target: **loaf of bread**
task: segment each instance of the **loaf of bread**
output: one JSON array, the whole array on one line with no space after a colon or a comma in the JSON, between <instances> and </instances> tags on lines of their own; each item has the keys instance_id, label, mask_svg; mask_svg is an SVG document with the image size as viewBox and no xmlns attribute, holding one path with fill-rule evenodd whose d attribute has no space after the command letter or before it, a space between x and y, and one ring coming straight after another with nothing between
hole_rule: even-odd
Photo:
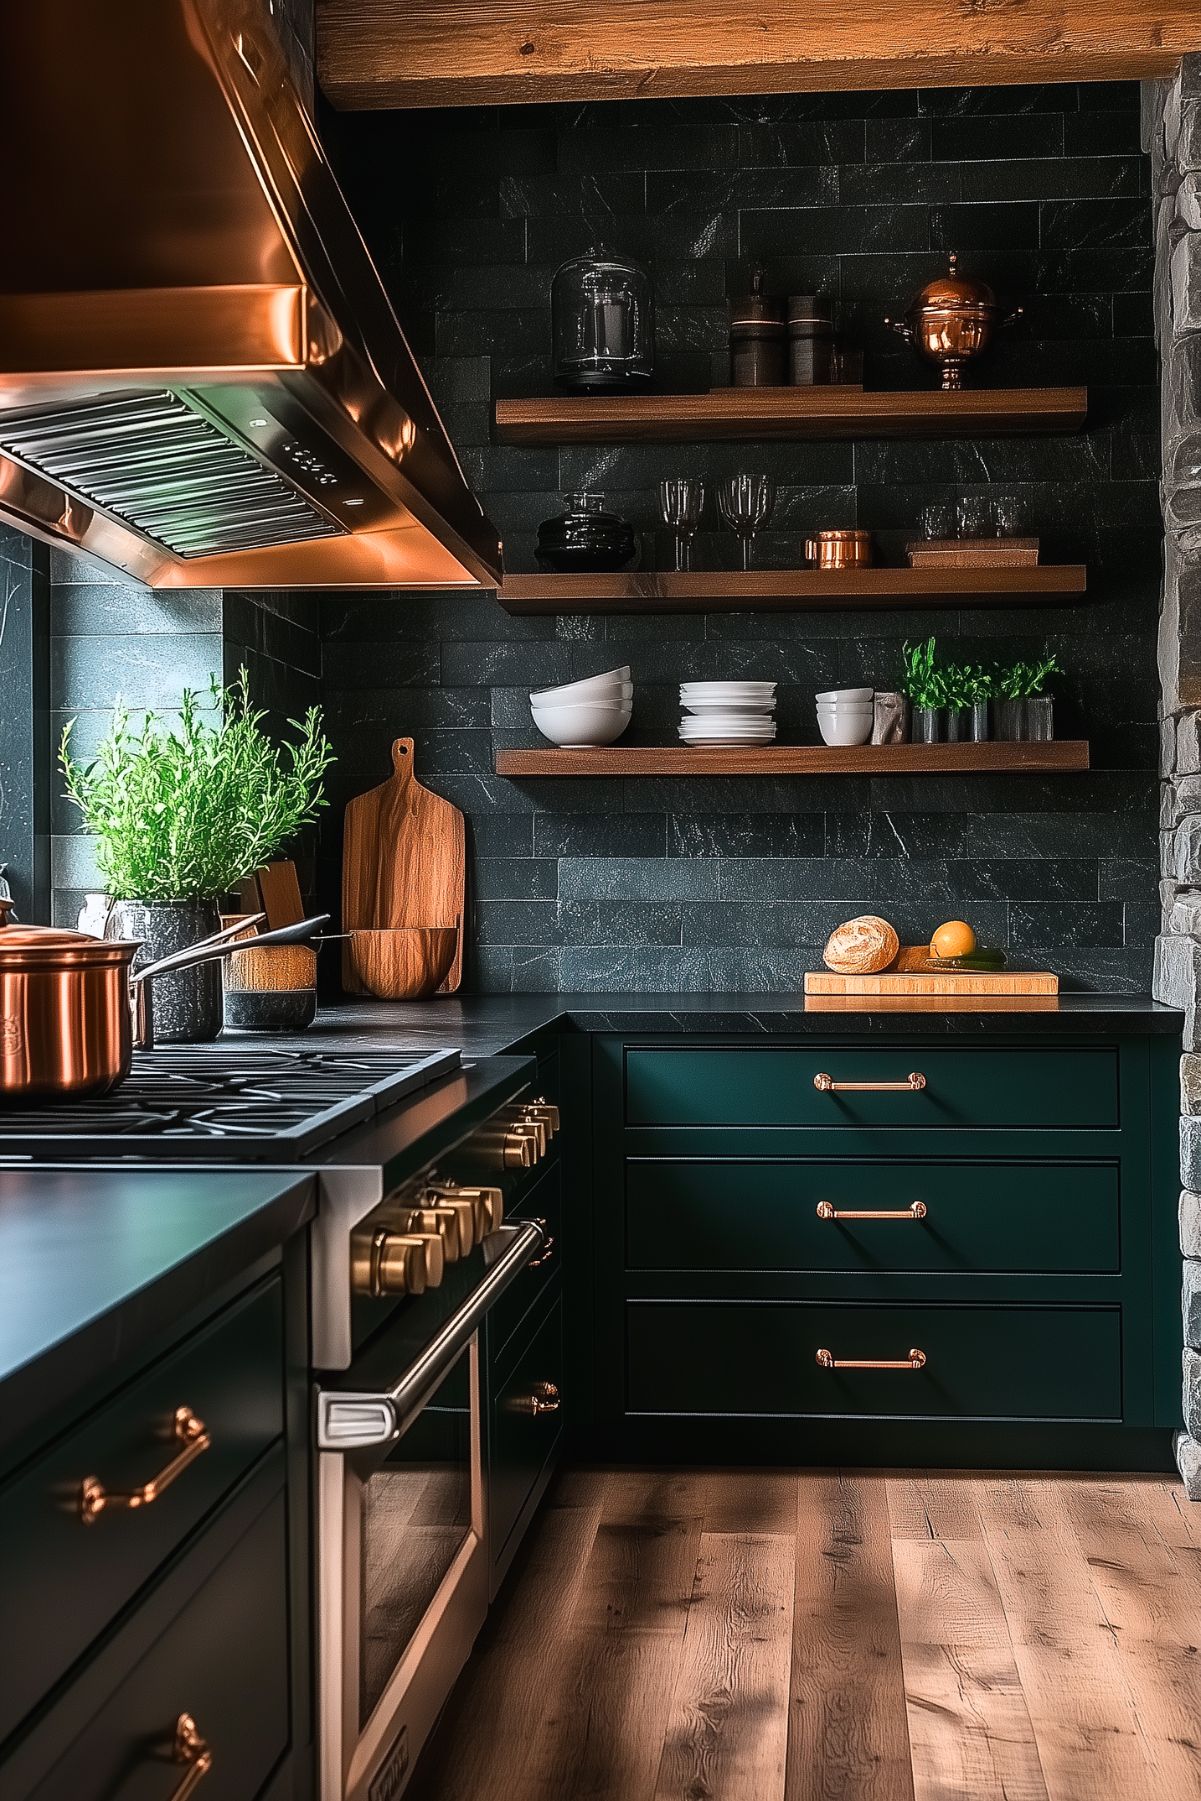
<instances>
[{"instance_id":1,"label":"loaf of bread","mask_svg":"<svg viewBox=\"0 0 1201 1801\"><path fill-rule=\"evenodd\" d=\"M873 974L886 970L898 955L899 947L898 934L886 920L877 916L868 915L855 918L836 928L829 938L822 958L828 968L840 974Z\"/></svg>"}]
</instances>

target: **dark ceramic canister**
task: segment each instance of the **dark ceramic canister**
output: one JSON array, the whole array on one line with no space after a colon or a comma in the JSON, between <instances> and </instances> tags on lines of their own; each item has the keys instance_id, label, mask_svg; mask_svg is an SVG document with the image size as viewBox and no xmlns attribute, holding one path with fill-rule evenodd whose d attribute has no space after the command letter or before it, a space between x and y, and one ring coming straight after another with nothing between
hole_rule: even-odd
<instances>
[{"instance_id":1,"label":"dark ceramic canister","mask_svg":"<svg viewBox=\"0 0 1201 1801\"><path fill-rule=\"evenodd\" d=\"M787 328L789 379L792 385L803 386L829 384L833 376L833 324L826 301L821 296L793 295L788 299Z\"/></svg>"},{"instance_id":2,"label":"dark ceramic canister","mask_svg":"<svg viewBox=\"0 0 1201 1801\"><path fill-rule=\"evenodd\" d=\"M973 703L968 710L968 736L971 742L988 742L990 737L989 724L989 701L985 699Z\"/></svg>"},{"instance_id":3,"label":"dark ceramic canister","mask_svg":"<svg viewBox=\"0 0 1201 1801\"><path fill-rule=\"evenodd\" d=\"M218 902L195 900L146 904L128 901L114 901L105 935L142 941L134 962L135 969L188 948L221 929ZM152 1013L156 1043L195 1043L215 1040L221 1031L223 1014L221 964L217 961L152 979Z\"/></svg>"},{"instance_id":4,"label":"dark ceramic canister","mask_svg":"<svg viewBox=\"0 0 1201 1801\"><path fill-rule=\"evenodd\" d=\"M944 709L935 707L913 707L911 715L911 741L917 743L929 744L941 742L943 738Z\"/></svg>"},{"instance_id":5,"label":"dark ceramic canister","mask_svg":"<svg viewBox=\"0 0 1201 1801\"><path fill-rule=\"evenodd\" d=\"M654 359L653 297L649 274L635 261L594 249L561 265L552 280L553 377L558 386L579 392L645 388L652 374Z\"/></svg>"},{"instance_id":6,"label":"dark ceramic canister","mask_svg":"<svg viewBox=\"0 0 1201 1801\"><path fill-rule=\"evenodd\" d=\"M565 511L539 525L536 553L537 560L558 571L592 573L621 570L628 566L635 557L636 541L633 528L621 517L604 509L603 496L578 491L564 496Z\"/></svg>"},{"instance_id":7,"label":"dark ceramic canister","mask_svg":"<svg viewBox=\"0 0 1201 1801\"><path fill-rule=\"evenodd\" d=\"M787 359L783 303L766 295L764 291L764 270L757 268L752 271L749 293L731 298L729 305L730 379L733 387L785 386Z\"/></svg>"},{"instance_id":8,"label":"dark ceramic canister","mask_svg":"<svg viewBox=\"0 0 1201 1801\"><path fill-rule=\"evenodd\" d=\"M948 707L945 712L946 738L947 743L957 743L967 741L970 735L970 713L967 708L955 707Z\"/></svg>"}]
</instances>

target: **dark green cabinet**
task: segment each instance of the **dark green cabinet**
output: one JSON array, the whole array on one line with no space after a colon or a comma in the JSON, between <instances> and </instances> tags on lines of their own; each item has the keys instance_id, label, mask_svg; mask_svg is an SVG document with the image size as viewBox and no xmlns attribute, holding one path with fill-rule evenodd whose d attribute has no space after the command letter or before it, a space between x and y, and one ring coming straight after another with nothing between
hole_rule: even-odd
<instances>
[{"instance_id":1,"label":"dark green cabinet","mask_svg":"<svg viewBox=\"0 0 1201 1801\"><path fill-rule=\"evenodd\" d=\"M592 1039L593 1205L592 1455L608 1459L1168 1467L1178 1404L1175 1093L1178 1046L1169 1036L1019 1036L1008 1022L991 1037L983 1016L971 1037L905 1034L903 1025L748 1038L714 1033L598 1034Z\"/></svg>"},{"instance_id":2,"label":"dark green cabinet","mask_svg":"<svg viewBox=\"0 0 1201 1801\"><path fill-rule=\"evenodd\" d=\"M549 1479L561 1445L563 1426L563 1327L561 1299L556 1295L548 1308L522 1333L509 1361L496 1371L489 1407L489 1533L495 1585L507 1569L525 1527Z\"/></svg>"}]
</instances>

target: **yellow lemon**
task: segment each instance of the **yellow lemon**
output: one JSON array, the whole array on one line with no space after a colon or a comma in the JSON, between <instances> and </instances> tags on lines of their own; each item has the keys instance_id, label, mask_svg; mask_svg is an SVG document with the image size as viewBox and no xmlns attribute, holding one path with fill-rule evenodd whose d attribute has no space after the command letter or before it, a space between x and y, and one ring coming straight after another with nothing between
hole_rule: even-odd
<instances>
[{"instance_id":1,"label":"yellow lemon","mask_svg":"<svg viewBox=\"0 0 1201 1801\"><path fill-rule=\"evenodd\" d=\"M949 958L970 956L978 946L976 936L971 926L962 920L952 920L940 925L934 933L930 945L930 955L939 958Z\"/></svg>"}]
</instances>

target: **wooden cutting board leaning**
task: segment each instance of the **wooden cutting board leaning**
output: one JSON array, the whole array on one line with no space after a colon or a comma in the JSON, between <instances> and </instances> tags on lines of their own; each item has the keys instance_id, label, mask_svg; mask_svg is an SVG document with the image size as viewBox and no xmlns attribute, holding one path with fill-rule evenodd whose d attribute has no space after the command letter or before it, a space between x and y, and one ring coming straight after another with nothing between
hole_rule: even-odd
<instances>
[{"instance_id":1,"label":"wooden cutting board leaning","mask_svg":"<svg viewBox=\"0 0 1201 1801\"><path fill-rule=\"evenodd\" d=\"M383 998L423 998L432 992L455 993L462 979L466 877L465 821L459 810L415 779L413 738L400 737L392 745L393 775L384 783L348 803L345 816L342 883L342 929L351 934L343 952L343 981L352 993L368 992Z\"/></svg>"}]
</instances>

